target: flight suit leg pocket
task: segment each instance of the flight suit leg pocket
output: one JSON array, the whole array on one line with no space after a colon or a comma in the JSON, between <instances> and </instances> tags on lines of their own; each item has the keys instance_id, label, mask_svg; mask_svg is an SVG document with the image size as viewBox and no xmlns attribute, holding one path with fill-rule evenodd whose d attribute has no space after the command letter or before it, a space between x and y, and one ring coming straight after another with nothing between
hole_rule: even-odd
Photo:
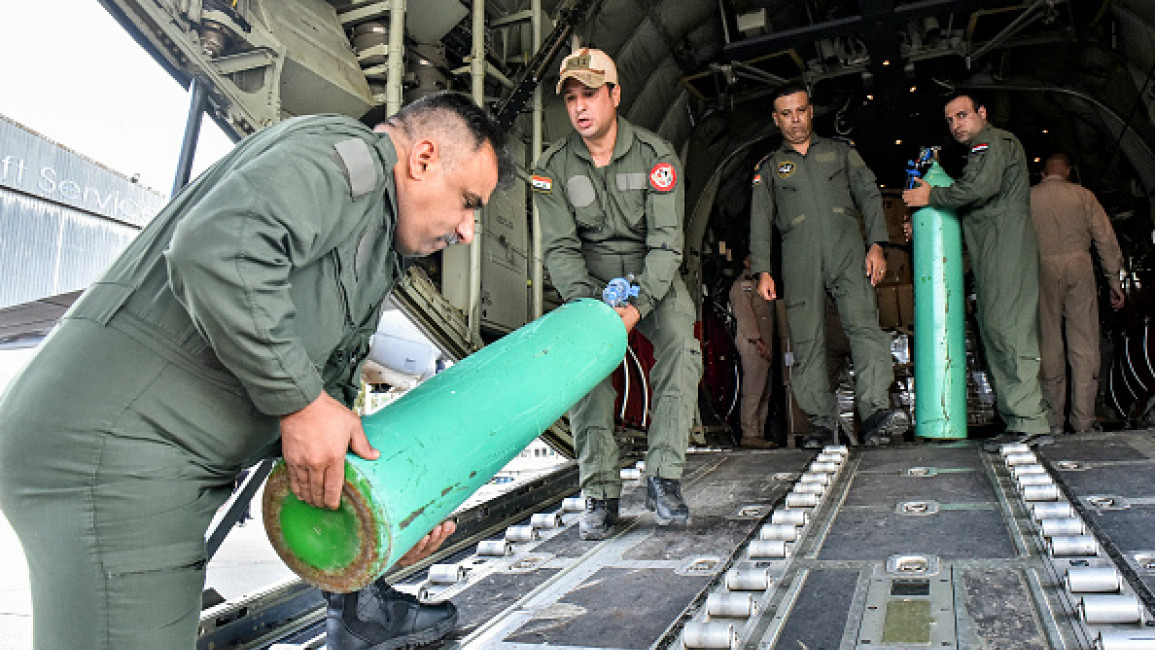
<instances>
[{"instance_id":1,"label":"flight suit leg pocket","mask_svg":"<svg viewBox=\"0 0 1155 650\"><path fill-rule=\"evenodd\" d=\"M195 639L200 611L200 597L204 584L206 559L203 541L198 540L108 553L105 557L108 614L111 648L167 648L186 647Z\"/></svg>"},{"instance_id":2,"label":"flight suit leg pocket","mask_svg":"<svg viewBox=\"0 0 1155 650\"><path fill-rule=\"evenodd\" d=\"M787 322L790 332L790 337L792 345L792 365L796 372L801 371L815 344L818 336L822 335L813 319L813 315L808 308L810 301L805 300L786 301Z\"/></svg>"}]
</instances>

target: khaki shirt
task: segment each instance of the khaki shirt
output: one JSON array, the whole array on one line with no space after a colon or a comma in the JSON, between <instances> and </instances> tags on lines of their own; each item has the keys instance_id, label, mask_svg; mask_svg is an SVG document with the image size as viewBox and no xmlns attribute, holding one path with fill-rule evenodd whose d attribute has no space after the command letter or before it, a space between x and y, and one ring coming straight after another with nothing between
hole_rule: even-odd
<instances>
[{"instance_id":1,"label":"khaki shirt","mask_svg":"<svg viewBox=\"0 0 1155 650\"><path fill-rule=\"evenodd\" d=\"M1108 216L1092 192L1057 175L1046 177L1030 191L1031 214L1038 238L1041 257L1075 256L1089 258L1089 249L1093 242L1105 276L1113 289L1121 289L1120 272L1123 262L1122 254Z\"/></svg>"},{"instance_id":2,"label":"khaki shirt","mask_svg":"<svg viewBox=\"0 0 1155 650\"><path fill-rule=\"evenodd\" d=\"M609 165L597 168L579 134L574 132L553 145L540 156L532 181L535 202L540 212L544 262L556 287L565 301L586 297L600 298L607 281L633 273L640 292L634 302L642 318L647 316L668 291L679 270L683 253L683 181L680 163L669 142L618 117L618 135Z\"/></svg>"},{"instance_id":3,"label":"khaki shirt","mask_svg":"<svg viewBox=\"0 0 1155 650\"><path fill-rule=\"evenodd\" d=\"M787 242L818 244L841 239L830 235L831 230L842 232L848 229L860 231L859 214L865 221L867 244L889 241L880 192L874 175L854 148L844 141L813 136L805 156L785 141L779 149L762 159L756 166L751 201L751 273L772 272L771 246L772 227L776 225Z\"/></svg>"},{"instance_id":4,"label":"khaki shirt","mask_svg":"<svg viewBox=\"0 0 1155 650\"><path fill-rule=\"evenodd\" d=\"M359 387L359 368L377 325L382 301L402 270L402 259L392 246L397 214L392 168L398 159L390 139L345 116L310 116L287 120L250 136L177 195L74 306L67 318L85 318L121 329L168 357L204 367L212 378L246 394L258 411L268 416L286 415L307 406L324 390L350 405Z\"/></svg>"},{"instance_id":5,"label":"khaki shirt","mask_svg":"<svg viewBox=\"0 0 1155 650\"><path fill-rule=\"evenodd\" d=\"M1022 146L1013 134L988 124L971 141L966 165L961 178L948 187L932 187L929 196L929 206L956 210L969 222L985 221L1016 214L1026 218L1030 211L1030 193L1026 157Z\"/></svg>"}]
</instances>

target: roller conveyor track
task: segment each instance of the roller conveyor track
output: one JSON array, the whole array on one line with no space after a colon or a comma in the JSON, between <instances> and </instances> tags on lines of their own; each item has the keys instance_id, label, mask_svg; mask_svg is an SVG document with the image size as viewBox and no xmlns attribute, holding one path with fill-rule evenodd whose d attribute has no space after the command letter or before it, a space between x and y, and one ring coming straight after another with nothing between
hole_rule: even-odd
<instances>
[{"instance_id":1,"label":"roller conveyor track","mask_svg":"<svg viewBox=\"0 0 1155 650\"><path fill-rule=\"evenodd\" d=\"M823 648L857 647L1024 648L1145 647L1151 613L1146 603L1155 574L1143 564L1155 539L1155 437L1150 432L1069 437L1040 450L1041 472L1093 516L1086 531L1103 536L1093 555L1053 557L1019 485L1028 469L1013 470L1002 455L984 454L975 442L937 443L854 451L831 477L816 507L801 507L810 520L796 540L763 539L782 535L769 511L756 521L732 517L744 505L782 504L812 491L802 476L816 458L797 452L735 452L692 454L686 489L696 520L688 530L657 529L641 506L642 484L629 485L623 500L627 521L616 537L601 543L578 540L575 514L565 516L566 526L536 545L528 555L540 554L536 568L497 571L452 595L464 617L454 647L518 647L537 646L624 648L668 647ZM1118 557L1131 558L1115 593L1072 593L1066 589L1067 567L1112 568ZM768 576L765 590L728 589L729 576L741 571ZM785 541L787 556L750 557ZM1090 506L1087 497L1115 496L1114 505ZM1104 573L1073 573L1075 587Z\"/></svg>"},{"instance_id":2,"label":"roller conveyor track","mask_svg":"<svg viewBox=\"0 0 1155 650\"><path fill-rule=\"evenodd\" d=\"M400 588L433 600L450 598L460 610L457 630L442 648L805 648L809 650L843 648L1104 648L1155 648L1151 600L1155 571L1155 433L1146 431L1065 437L1041 449L986 455L976 442L932 443L824 454L793 450L700 452L689 455L683 490L694 516L688 528L657 528L645 507L642 473L624 469L623 520L611 538L597 543L578 538L580 500L571 499L526 515L512 532L490 535L485 555L478 544L411 576ZM288 647L324 647L319 629L310 642Z\"/></svg>"}]
</instances>

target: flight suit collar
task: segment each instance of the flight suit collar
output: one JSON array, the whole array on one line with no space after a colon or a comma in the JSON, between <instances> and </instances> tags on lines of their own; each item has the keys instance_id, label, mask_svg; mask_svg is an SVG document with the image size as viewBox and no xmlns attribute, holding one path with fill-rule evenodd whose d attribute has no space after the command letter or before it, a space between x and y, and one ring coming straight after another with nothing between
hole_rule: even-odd
<instances>
[{"instance_id":1,"label":"flight suit collar","mask_svg":"<svg viewBox=\"0 0 1155 650\"><path fill-rule=\"evenodd\" d=\"M779 148L779 152L787 152L802 156L805 156L817 146L825 146L825 144L829 142L829 139L821 137L816 134L812 133L810 137L810 144L806 154L803 154L796 149L788 142L784 138Z\"/></svg>"},{"instance_id":2,"label":"flight suit collar","mask_svg":"<svg viewBox=\"0 0 1155 650\"><path fill-rule=\"evenodd\" d=\"M384 175L384 189L389 201L389 213L395 223L398 217L398 211L394 173L394 169L399 160L394 143L387 133L381 133L376 143L376 148L381 159Z\"/></svg>"},{"instance_id":3,"label":"flight suit collar","mask_svg":"<svg viewBox=\"0 0 1155 650\"><path fill-rule=\"evenodd\" d=\"M376 143L375 147L380 156L383 167L384 177L382 185L389 204L387 212L383 216L384 225L394 238L399 217L399 210L397 202L397 191L394 174L394 169L400 159L391 137L386 133L381 133ZM395 246L391 248L395 253L393 263L395 278L399 277L404 274L410 263L410 258L400 254Z\"/></svg>"},{"instance_id":4,"label":"flight suit collar","mask_svg":"<svg viewBox=\"0 0 1155 650\"><path fill-rule=\"evenodd\" d=\"M979 143L989 142L991 134L992 128L991 124L989 122L984 125L982 129L978 132L967 142L966 146L972 146Z\"/></svg>"},{"instance_id":5,"label":"flight suit collar","mask_svg":"<svg viewBox=\"0 0 1155 650\"><path fill-rule=\"evenodd\" d=\"M617 120L617 132L614 150L610 163L611 164L626 155L630 150L635 139L635 127L624 118L618 115ZM593 165L594 163L587 147L581 137L576 131L571 131L570 137L573 150L577 156Z\"/></svg>"}]
</instances>

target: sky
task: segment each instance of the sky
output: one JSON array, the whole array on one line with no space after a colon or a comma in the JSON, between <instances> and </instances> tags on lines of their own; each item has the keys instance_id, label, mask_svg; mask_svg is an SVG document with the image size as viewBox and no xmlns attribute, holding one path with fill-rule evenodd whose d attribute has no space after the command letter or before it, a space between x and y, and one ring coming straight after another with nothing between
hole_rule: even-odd
<instances>
[{"instance_id":1,"label":"sky","mask_svg":"<svg viewBox=\"0 0 1155 650\"><path fill-rule=\"evenodd\" d=\"M171 190L188 112L189 94L129 36L96 0L5 0L0 3L0 113L50 139L129 177L138 173L142 184L168 195ZM231 148L231 143L210 119L204 119L193 174L197 174Z\"/></svg>"}]
</instances>

